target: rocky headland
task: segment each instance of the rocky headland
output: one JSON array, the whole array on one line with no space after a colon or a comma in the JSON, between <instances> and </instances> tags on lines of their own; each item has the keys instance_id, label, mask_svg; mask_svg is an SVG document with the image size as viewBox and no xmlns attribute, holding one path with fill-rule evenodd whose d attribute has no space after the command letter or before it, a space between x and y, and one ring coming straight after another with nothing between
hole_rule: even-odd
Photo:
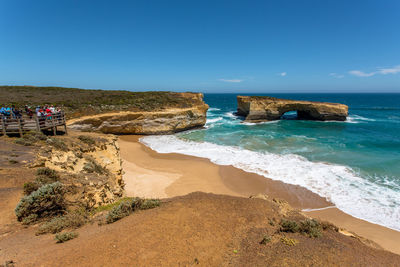
<instances>
[{"instance_id":1,"label":"rocky headland","mask_svg":"<svg viewBox=\"0 0 400 267\"><path fill-rule=\"evenodd\" d=\"M82 117L77 119L73 119L68 122L69 127L76 130L85 131L92 131L110 134L140 134L144 135L153 134L170 134L203 126L206 122L206 114L208 107L204 102L189 108L171 108L159 111L125 112L116 112ZM200 99L201 94L198 94Z\"/></svg>"},{"instance_id":2,"label":"rocky headland","mask_svg":"<svg viewBox=\"0 0 400 267\"><path fill-rule=\"evenodd\" d=\"M265 96L237 96L238 107L237 111L237 115L245 117L245 121L252 122L257 122L279 120L283 114L289 111L297 111L297 119L312 120L325 121L329 120L340 121L345 121L348 114L348 106L343 104L322 102L306 101L288 100Z\"/></svg>"}]
</instances>

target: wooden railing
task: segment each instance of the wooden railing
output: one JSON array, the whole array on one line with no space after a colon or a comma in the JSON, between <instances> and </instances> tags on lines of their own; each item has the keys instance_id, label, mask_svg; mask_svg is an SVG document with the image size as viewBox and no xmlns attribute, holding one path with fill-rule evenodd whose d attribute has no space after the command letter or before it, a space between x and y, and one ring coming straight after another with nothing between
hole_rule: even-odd
<instances>
[{"instance_id":1,"label":"wooden railing","mask_svg":"<svg viewBox=\"0 0 400 267\"><path fill-rule=\"evenodd\" d=\"M35 115L31 117L25 115L20 117L5 116L1 115L0 134L6 135L9 134L18 134L21 136L25 133L29 131L35 131L52 130L55 136L57 133L57 126L64 126L65 133L67 133L67 129L66 124L65 115L62 111L58 113L55 113L50 116L37 116Z\"/></svg>"}]
</instances>

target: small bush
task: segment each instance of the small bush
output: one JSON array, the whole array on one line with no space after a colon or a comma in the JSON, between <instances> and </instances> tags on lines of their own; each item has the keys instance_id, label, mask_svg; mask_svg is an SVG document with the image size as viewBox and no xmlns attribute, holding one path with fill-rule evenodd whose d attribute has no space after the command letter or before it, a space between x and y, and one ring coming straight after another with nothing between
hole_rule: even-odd
<instances>
[{"instance_id":1,"label":"small bush","mask_svg":"<svg viewBox=\"0 0 400 267\"><path fill-rule=\"evenodd\" d=\"M39 185L35 182L26 182L25 184L24 182L23 189L24 195L29 195L33 192L37 190L39 187Z\"/></svg>"},{"instance_id":2,"label":"small bush","mask_svg":"<svg viewBox=\"0 0 400 267\"><path fill-rule=\"evenodd\" d=\"M312 238L316 238L322 236L322 228L319 222L314 219L307 219L301 222L300 223L300 232L305 234Z\"/></svg>"},{"instance_id":3,"label":"small bush","mask_svg":"<svg viewBox=\"0 0 400 267\"><path fill-rule=\"evenodd\" d=\"M84 143L88 144L89 145L94 145L96 143L95 139L92 138L92 137L85 135L82 135L78 136L78 139Z\"/></svg>"},{"instance_id":4,"label":"small bush","mask_svg":"<svg viewBox=\"0 0 400 267\"><path fill-rule=\"evenodd\" d=\"M112 206L111 210L109 212L106 217L106 222L108 223L112 223L122 218L127 216L136 210L142 210L151 209L159 206L161 202L157 199L149 199L133 198L129 198L122 201L117 205Z\"/></svg>"},{"instance_id":5,"label":"small bush","mask_svg":"<svg viewBox=\"0 0 400 267\"><path fill-rule=\"evenodd\" d=\"M47 139L47 143L52 146L56 149L63 151L67 151L68 150L68 146L66 145L64 141L57 138L56 138L52 137L54 138L49 138Z\"/></svg>"},{"instance_id":6,"label":"small bush","mask_svg":"<svg viewBox=\"0 0 400 267\"><path fill-rule=\"evenodd\" d=\"M270 242L271 241L271 237L267 236L264 236L262 240L261 239L260 244L263 244L264 245Z\"/></svg>"},{"instance_id":7,"label":"small bush","mask_svg":"<svg viewBox=\"0 0 400 267\"><path fill-rule=\"evenodd\" d=\"M33 192L37 190L42 186L46 184L50 184L55 182L59 180L59 176L56 171L46 167L44 168L39 168L36 173L37 175L35 181L31 182L24 183L23 187L24 193L24 195L29 195Z\"/></svg>"},{"instance_id":8,"label":"small bush","mask_svg":"<svg viewBox=\"0 0 400 267\"><path fill-rule=\"evenodd\" d=\"M325 222L322 222L320 223L323 230L332 230L336 232L340 231L339 230L339 228L333 224L329 222L323 221Z\"/></svg>"},{"instance_id":9,"label":"small bush","mask_svg":"<svg viewBox=\"0 0 400 267\"><path fill-rule=\"evenodd\" d=\"M26 217L22 220L22 224L27 225L32 224L36 222L38 218L37 214L32 214Z\"/></svg>"},{"instance_id":10,"label":"small bush","mask_svg":"<svg viewBox=\"0 0 400 267\"><path fill-rule=\"evenodd\" d=\"M307 219L302 221L298 223L296 221L286 220L283 219L281 222L281 226L280 231L283 232L301 233L306 235L312 238L320 237L322 235L322 231L323 229L321 225L317 220L313 219Z\"/></svg>"},{"instance_id":11,"label":"small bush","mask_svg":"<svg viewBox=\"0 0 400 267\"><path fill-rule=\"evenodd\" d=\"M54 170L47 167L42 167L44 168L38 168L36 174L39 176L44 176L49 178L55 181L56 181L60 178L59 177L58 173Z\"/></svg>"},{"instance_id":12,"label":"small bush","mask_svg":"<svg viewBox=\"0 0 400 267\"><path fill-rule=\"evenodd\" d=\"M42 132L38 132L34 131L36 132L29 132L22 136L22 137L15 140L15 143L26 146L31 146L35 144L40 141L46 140L47 138Z\"/></svg>"},{"instance_id":13,"label":"small bush","mask_svg":"<svg viewBox=\"0 0 400 267\"><path fill-rule=\"evenodd\" d=\"M21 221L25 218L33 214L37 214L38 218L42 217L51 216L57 215L63 213L65 209L65 202L64 197L65 191L63 185L59 182L55 182L55 183L43 185L38 190L34 191L29 195L22 198L15 209L15 213L19 221Z\"/></svg>"},{"instance_id":14,"label":"small bush","mask_svg":"<svg viewBox=\"0 0 400 267\"><path fill-rule=\"evenodd\" d=\"M19 161L12 159L10 159L9 162L11 164L17 164Z\"/></svg>"},{"instance_id":15,"label":"small bush","mask_svg":"<svg viewBox=\"0 0 400 267\"><path fill-rule=\"evenodd\" d=\"M64 216L58 217L56 217L49 221L41 225L36 233L38 235L48 233L52 233L54 234L60 232L65 229L69 228L73 228L75 229L80 227L84 225L87 221L86 217L81 214L77 212L71 212Z\"/></svg>"},{"instance_id":16,"label":"small bush","mask_svg":"<svg viewBox=\"0 0 400 267\"><path fill-rule=\"evenodd\" d=\"M280 231L283 232L290 232L294 233L299 232L299 226L296 221L294 221L282 219L281 224L280 222L281 226Z\"/></svg>"},{"instance_id":17,"label":"small bush","mask_svg":"<svg viewBox=\"0 0 400 267\"><path fill-rule=\"evenodd\" d=\"M131 213L133 212L132 202L130 201L125 201L123 202L111 209L111 211L107 214L106 218L106 222L109 224L121 219L127 216Z\"/></svg>"},{"instance_id":18,"label":"small bush","mask_svg":"<svg viewBox=\"0 0 400 267\"><path fill-rule=\"evenodd\" d=\"M89 158L87 162L84 164L83 169L85 171L88 173L95 173L102 174L106 174L108 171L96 162L93 158Z\"/></svg>"},{"instance_id":19,"label":"small bush","mask_svg":"<svg viewBox=\"0 0 400 267\"><path fill-rule=\"evenodd\" d=\"M146 199L139 205L139 209L143 210L150 209L160 206L160 200L156 199Z\"/></svg>"},{"instance_id":20,"label":"small bush","mask_svg":"<svg viewBox=\"0 0 400 267\"><path fill-rule=\"evenodd\" d=\"M56 235L55 237L56 241L56 243L63 243L72 239L76 238L78 235L77 233L73 232L64 232L66 233L61 233Z\"/></svg>"}]
</instances>

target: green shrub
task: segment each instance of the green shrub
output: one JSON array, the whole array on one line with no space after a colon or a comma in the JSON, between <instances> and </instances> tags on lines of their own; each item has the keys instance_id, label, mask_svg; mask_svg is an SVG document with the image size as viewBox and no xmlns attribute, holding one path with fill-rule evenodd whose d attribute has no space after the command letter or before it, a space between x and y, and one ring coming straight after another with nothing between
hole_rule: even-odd
<instances>
[{"instance_id":1,"label":"green shrub","mask_svg":"<svg viewBox=\"0 0 400 267\"><path fill-rule=\"evenodd\" d=\"M306 235L312 238L320 237L322 235L322 231L323 229L321 225L317 220L313 219L308 219L301 221L298 223L295 221L287 220L283 219L280 224L281 224L280 231L283 232L301 233Z\"/></svg>"},{"instance_id":2,"label":"green shrub","mask_svg":"<svg viewBox=\"0 0 400 267\"><path fill-rule=\"evenodd\" d=\"M123 202L111 209L111 211L107 214L106 218L106 222L109 224L121 219L127 216L131 213L133 212L132 201L125 201Z\"/></svg>"},{"instance_id":3,"label":"green shrub","mask_svg":"<svg viewBox=\"0 0 400 267\"><path fill-rule=\"evenodd\" d=\"M52 137L47 139L47 143L52 146L56 149L63 151L67 151L68 149L68 147L62 139Z\"/></svg>"},{"instance_id":4,"label":"green shrub","mask_svg":"<svg viewBox=\"0 0 400 267\"><path fill-rule=\"evenodd\" d=\"M80 227L84 225L87 221L86 217L81 214L77 212L71 212L64 216L58 217L56 217L47 222L46 222L41 225L36 233L38 235L48 233L56 233L60 232L65 229L69 228L73 228L75 229Z\"/></svg>"},{"instance_id":5,"label":"green shrub","mask_svg":"<svg viewBox=\"0 0 400 267\"><path fill-rule=\"evenodd\" d=\"M117 205L113 204L105 206L106 207L112 207L106 217L106 222L108 223L112 223L120 219L129 215L133 212L137 210L142 210L151 209L159 206L161 202L157 199L143 199L139 198L135 197L137 198L126 198L121 201L117 202L120 203Z\"/></svg>"},{"instance_id":6,"label":"green shrub","mask_svg":"<svg viewBox=\"0 0 400 267\"><path fill-rule=\"evenodd\" d=\"M339 231L339 228L333 224L329 222L323 221L324 222L320 222L321 226L323 230L329 230L327 229L337 232Z\"/></svg>"},{"instance_id":7,"label":"green shrub","mask_svg":"<svg viewBox=\"0 0 400 267\"><path fill-rule=\"evenodd\" d=\"M57 215L63 213L65 209L65 203L64 196L65 192L64 187L60 182L55 182L55 183L43 185L38 190L34 191L29 195L22 198L15 209L15 213L19 221L21 221L25 218L33 214L37 214L38 218Z\"/></svg>"},{"instance_id":8,"label":"green shrub","mask_svg":"<svg viewBox=\"0 0 400 267\"><path fill-rule=\"evenodd\" d=\"M146 210L146 209L150 209L160 206L160 200L156 199L146 199L140 204L139 209Z\"/></svg>"},{"instance_id":9,"label":"green shrub","mask_svg":"<svg viewBox=\"0 0 400 267\"><path fill-rule=\"evenodd\" d=\"M84 143L85 143L89 145L94 145L96 143L95 139L89 136L85 135L81 135L77 137L79 138L78 139Z\"/></svg>"},{"instance_id":10,"label":"green shrub","mask_svg":"<svg viewBox=\"0 0 400 267\"><path fill-rule=\"evenodd\" d=\"M27 225L31 224L37 221L38 217L37 214L32 214L26 217L22 220L22 224Z\"/></svg>"},{"instance_id":11,"label":"green shrub","mask_svg":"<svg viewBox=\"0 0 400 267\"><path fill-rule=\"evenodd\" d=\"M44 168L38 168L36 172L37 175L40 176L44 176L49 178L55 181L56 181L60 178L59 177L58 173L54 170L47 167L42 167Z\"/></svg>"},{"instance_id":12,"label":"green shrub","mask_svg":"<svg viewBox=\"0 0 400 267\"><path fill-rule=\"evenodd\" d=\"M58 234L55 236L56 242L57 243L63 243L72 239L76 238L78 235L77 233L73 232L65 232L63 233Z\"/></svg>"},{"instance_id":13,"label":"green shrub","mask_svg":"<svg viewBox=\"0 0 400 267\"><path fill-rule=\"evenodd\" d=\"M283 232L290 232L294 233L299 232L299 226L296 221L294 221L282 219L281 223L280 224L281 226L280 231Z\"/></svg>"},{"instance_id":14,"label":"green shrub","mask_svg":"<svg viewBox=\"0 0 400 267\"><path fill-rule=\"evenodd\" d=\"M26 182L25 184L24 182L23 189L24 195L29 195L33 192L37 190L39 187L39 185L35 182Z\"/></svg>"},{"instance_id":15,"label":"green shrub","mask_svg":"<svg viewBox=\"0 0 400 267\"><path fill-rule=\"evenodd\" d=\"M312 238L316 238L322 236L322 227L320 223L317 220L313 219L307 219L305 220L300 222L300 232L305 234Z\"/></svg>"},{"instance_id":16,"label":"green shrub","mask_svg":"<svg viewBox=\"0 0 400 267\"><path fill-rule=\"evenodd\" d=\"M88 158L86 163L84 164L83 169L85 171L88 173L93 173L104 174L108 173L107 169L104 168L95 161L96 160L92 158Z\"/></svg>"},{"instance_id":17,"label":"green shrub","mask_svg":"<svg viewBox=\"0 0 400 267\"><path fill-rule=\"evenodd\" d=\"M24 194L27 195L31 194L32 192L37 190L42 186L46 184L50 184L55 182L59 180L59 176L57 172L56 171L46 167L44 168L39 168L36 173L37 175L36 179L32 182L25 182L23 186Z\"/></svg>"},{"instance_id":18,"label":"green shrub","mask_svg":"<svg viewBox=\"0 0 400 267\"><path fill-rule=\"evenodd\" d=\"M29 132L23 135L22 137L15 140L15 143L26 146L31 146L35 144L40 141L46 140L47 138L42 132L38 132L34 131L33 132Z\"/></svg>"}]
</instances>

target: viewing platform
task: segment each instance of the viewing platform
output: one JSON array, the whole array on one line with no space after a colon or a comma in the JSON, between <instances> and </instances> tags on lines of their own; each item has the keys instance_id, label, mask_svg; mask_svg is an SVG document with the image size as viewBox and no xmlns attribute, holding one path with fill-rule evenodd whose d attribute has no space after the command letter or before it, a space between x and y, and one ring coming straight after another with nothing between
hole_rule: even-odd
<instances>
[{"instance_id":1,"label":"viewing platform","mask_svg":"<svg viewBox=\"0 0 400 267\"><path fill-rule=\"evenodd\" d=\"M55 113L50 116L39 116L34 115L31 117L25 115L18 118L14 118L10 116L6 116L0 115L1 120L0 127L0 134L4 135L11 134L18 134L21 136L25 133L31 131L37 131L52 130L54 135L57 135L57 127L62 126L64 127L64 132L67 133L67 129L64 111L63 112Z\"/></svg>"}]
</instances>

